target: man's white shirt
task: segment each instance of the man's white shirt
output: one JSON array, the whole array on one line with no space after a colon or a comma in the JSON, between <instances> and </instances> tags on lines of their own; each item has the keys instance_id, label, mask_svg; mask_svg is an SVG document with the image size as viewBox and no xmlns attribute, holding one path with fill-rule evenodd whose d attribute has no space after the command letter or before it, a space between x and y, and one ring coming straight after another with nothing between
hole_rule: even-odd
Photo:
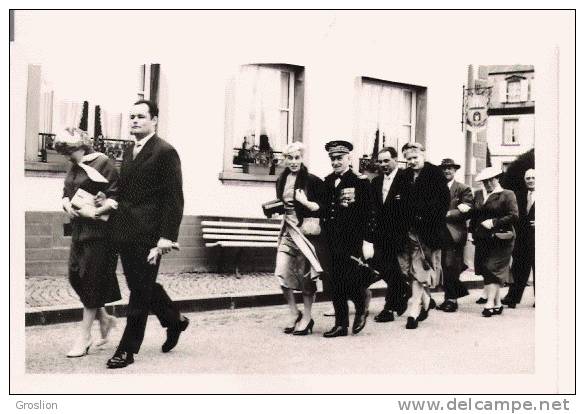
<instances>
[{"instance_id":1,"label":"man's white shirt","mask_svg":"<svg viewBox=\"0 0 585 414\"><path fill-rule=\"evenodd\" d=\"M383 182L382 191L383 201L384 203L389 192L394 179L397 173L398 169L399 168L394 168L394 170L388 175L384 174L383 177Z\"/></svg>"}]
</instances>

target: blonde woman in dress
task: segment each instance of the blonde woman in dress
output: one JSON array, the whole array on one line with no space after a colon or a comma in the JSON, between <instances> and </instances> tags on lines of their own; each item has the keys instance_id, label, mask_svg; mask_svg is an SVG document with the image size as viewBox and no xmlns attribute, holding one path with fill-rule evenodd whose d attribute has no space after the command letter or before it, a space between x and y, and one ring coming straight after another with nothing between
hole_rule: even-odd
<instances>
[{"instance_id":1,"label":"blonde woman in dress","mask_svg":"<svg viewBox=\"0 0 585 414\"><path fill-rule=\"evenodd\" d=\"M309 173L303 162L304 146L298 142L293 142L287 146L283 152L285 159L286 168L276 182L276 188L277 198L283 202L285 211L277 251L275 274L279 280L285 298L289 307L289 317L283 333L297 335L306 335L312 332L314 321L311 314L316 290L316 280L323 271L318 256L322 257L322 245L319 221L324 184L320 178ZM298 310L293 291L301 291L303 299L303 312Z\"/></svg>"}]
</instances>

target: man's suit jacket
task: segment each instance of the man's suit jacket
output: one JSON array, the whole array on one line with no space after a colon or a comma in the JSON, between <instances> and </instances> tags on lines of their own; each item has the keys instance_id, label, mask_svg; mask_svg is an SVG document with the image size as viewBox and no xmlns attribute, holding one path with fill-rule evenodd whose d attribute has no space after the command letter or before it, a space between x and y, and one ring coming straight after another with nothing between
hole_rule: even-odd
<instances>
[{"instance_id":1,"label":"man's suit jacket","mask_svg":"<svg viewBox=\"0 0 585 414\"><path fill-rule=\"evenodd\" d=\"M176 150L168 143L155 134L144 146L135 159L133 159L133 147L129 147L125 152L121 169L119 183L118 211L113 217L113 239L118 242L155 246L161 237L174 241L178 238L179 229L182 218L184 201L183 197L181 167L180 159Z\"/></svg>"},{"instance_id":2,"label":"man's suit jacket","mask_svg":"<svg viewBox=\"0 0 585 414\"><path fill-rule=\"evenodd\" d=\"M473 202L473 193L470 187L457 181L453 181L450 190L450 204L446 219L447 227L449 234L447 235L454 244L465 244L467 237L467 229L465 215L458 210L457 206L461 204L465 204L472 208Z\"/></svg>"},{"instance_id":3,"label":"man's suit jacket","mask_svg":"<svg viewBox=\"0 0 585 414\"><path fill-rule=\"evenodd\" d=\"M516 196L518 205L518 220L516 224L517 234L517 244L519 247L524 244L529 245L534 247L535 239L535 228L530 225L530 221L535 221L535 201L528 212L526 211L527 205L527 190L526 190L516 192Z\"/></svg>"},{"instance_id":4,"label":"man's suit jacket","mask_svg":"<svg viewBox=\"0 0 585 414\"><path fill-rule=\"evenodd\" d=\"M449 207L450 197L446 179L441 169L433 164L425 162L415 182L414 179L414 171L410 168L406 168L406 178L408 185L405 196L405 212L409 228L413 228L419 236L422 242L432 249L440 249L447 241L445 238L445 231L446 221L445 217Z\"/></svg>"},{"instance_id":5,"label":"man's suit jacket","mask_svg":"<svg viewBox=\"0 0 585 414\"><path fill-rule=\"evenodd\" d=\"M405 170L401 169L397 167L398 169L385 200L383 198L383 191L384 175L381 174L375 177L372 181L374 208L376 215L376 229L374 239L376 254L380 254L384 256L395 253L405 245L407 236L408 229L405 217L405 209L403 195L405 188Z\"/></svg>"},{"instance_id":6,"label":"man's suit jacket","mask_svg":"<svg viewBox=\"0 0 585 414\"><path fill-rule=\"evenodd\" d=\"M324 234L327 239L331 253L337 257L353 255L361 255L361 247L364 240L372 243L375 220L369 180L358 177L351 169L342 176L339 185L335 187L336 174L330 174L325 179L324 207L322 213L322 218ZM355 201L346 207L341 204L340 199L341 191L352 187L355 192Z\"/></svg>"}]
</instances>

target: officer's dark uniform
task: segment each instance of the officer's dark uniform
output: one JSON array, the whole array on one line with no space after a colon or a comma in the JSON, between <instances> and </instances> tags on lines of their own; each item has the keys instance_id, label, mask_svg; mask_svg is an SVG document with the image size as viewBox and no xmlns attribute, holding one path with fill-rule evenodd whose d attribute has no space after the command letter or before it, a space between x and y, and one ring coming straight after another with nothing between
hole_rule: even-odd
<instances>
[{"instance_id":1,"label":"officer's dark uniform","mask_svg":"<svg viewBox=\"0 0 585 414\"><path fill-rule=\"evenodd\" d=\"M331 259L331 278L332 300L335 311L335 326L340 327L349 327L348 306L348 299L353 301L356 309L356 319L365 313L366 286L355 271L356 267L354 262L350 259L351 255L357 258L362 257L362 245L364 240L371 242L373 238L373 233L375 222L370 184L366 178L359 178L351 169L342 175L339 184L335 187L335 181L339 176L334 173L329 175L325 178L325 193L323 217L323 233L328 243ZM354 188L356 200L347 206L343 206L340 200L342 189Z\"/></svg>"}]
</instances>

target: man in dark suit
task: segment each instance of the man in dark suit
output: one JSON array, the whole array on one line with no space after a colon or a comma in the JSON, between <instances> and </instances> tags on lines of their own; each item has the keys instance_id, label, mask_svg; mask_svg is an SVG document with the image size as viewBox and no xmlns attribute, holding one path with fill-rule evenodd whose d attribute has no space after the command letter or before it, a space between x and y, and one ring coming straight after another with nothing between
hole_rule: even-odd
<instances>
[{"instance_id":1,"label":"man in dark suit","mask_svg":"<svg viewBox=\"0 0 585 414\"><path fill-rule=\"evenodd\" d=\"M517 237L513 253L512 269L513 283L510 288L508 293L502 302L510 308L515 308L517 304L521 301L524 290L530 275L530 270L535 276L535 169L528 169L525 173L524 178L526 190L516 192L519 212L519 218L516 224Z\"/></svg>"},{"instance_id":2,"label":"man in dark suit","mask_svg":"<svg viewBox=\"0 0 585 414\"><path fill-rule=\"evenodd\" d=\"M359 333L366 325L366 314L367 286L357 273L357 265L350 257L370 259L374 256L373 240L374 214L369 181L365 178L360 178L350 169L352 144L346 141L340 140L327 143L325 147L329 154L333 172L325 178L325 191L323 215L323 234L328 244L331 265L330 278L332 300L335 311L335 326L323 335L328 338L348 335L349 324L348 299L354 302L356 312L352 329L353 334Z\"/></svg>"},{"instance_id":3,"label":"man in dark suit","mask_svg":"<svg viewBox=\"0 0 585 414\"><path fill-rule=\"evenodd\" d=\"M443 275L443 284L445 295L445 301L437 308L446 312L455 312L458 308L457 299L470 294L459 278L465 267L463 256L463 250L467 240L467 228L464 214L470 210L473 202L473 193L470 187L455 180L455 173L461 167L451 159L447 158L442 160L440 166L446 178L450 193L450 203L446 218L445 243L441 251L441 256Z\"/></svg>"},{"instance_id":4,"label":"man in dark suit","mask_svg":"<svg viewBox=\"0 0 585 414\"><path fill-rule=\"evenodd\" d=\"M408 228L407 241L398 257L402 275L411 282L412 293L408 303L406 329L416 329L419 322L425 320L428 316L428 311L434 304L428 289L434 287L438 282L441 271L441 249L445 241L446 214L448 210L450 198L446 179L440 168L425 161L425 149L420 143L407 143L401 149L408 166L405 173L407 187L403 195L404 200L405 221Z\"/></svg>"},{"instance_id":5,"label":"man in dark suit","mask_svg":"<svg viewBox=\"0 0 585 414\"><path fill-rule=\"evenodd\" d=\"M142 343L149 311L155 314L163 327L167 327L167 339L161 348L164 353L174 348L178 341L180 333L187 328L189 320L181 315L161 285L156 282L161 256L171 251L176 242L183 213L183 197L180 159L175 149L168 143L157 136L155 131L158 118L158 108L154 102L139 100L130 110L130 132L135 136L135 144L125 151L120 174L118 211L112 218L113 239L119 251L130 294L126 327L115 354L107 363L108 368L122 368L134 362L134 354L138 353Z\"/></svg>"},{"instance_id":6,"label":"man in dark suit","mask_svg":"<svg viewBox=\"0 0 585 414\"><path fill-rule=\"evenodd\" d=\"M404 190L404 179L405 171L398 167L398 152L392 147L385 147L378 152L378 161L380 172L372 181L373 196L376 215L376 229L374 237L374 244L375 254L373 259L374 267L380 271L387 286L384 309L373 319L377 322L389 322L394 320L394 312L401 316L406 310L409 290L407 280L402 276L397 257L399 251L406 243L408 229L405 225L403 201L401 197Z\"/></svg>"}]
</instances>

